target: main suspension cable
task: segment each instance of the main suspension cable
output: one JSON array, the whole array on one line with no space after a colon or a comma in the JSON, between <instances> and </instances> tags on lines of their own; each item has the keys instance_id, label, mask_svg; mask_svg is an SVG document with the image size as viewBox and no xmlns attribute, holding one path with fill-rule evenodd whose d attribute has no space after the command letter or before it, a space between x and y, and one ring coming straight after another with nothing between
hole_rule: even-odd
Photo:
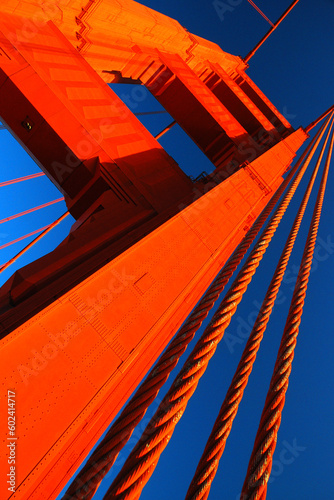
<instances>
[{"instance_id":1,"label":"main suspension cable","mask_svg":"<svg viewBox=\"0 0 334 500\"><path fill-rule=\"evenodd\" d=\"M323 126L305 150L288 175L236 249L178 333L160 359L131 399L99 445L90 457L85 465L72 482L62 500L73 498L83 500L88 500L92 498L101 481L115 462L120 451L129 440L135 427L143 418L149 406L154 400L182 355L200 327L224 289L230 278L240 263L282 194L324 129L325 125Z\"/></svg>"},{"instance_id":2,"label":"main suspension cable","mask_svg":"<svg viewBox=\"0 0 334 500\"><path fill-rule=\"evenodd\" d=\"M266 227L258 242L245 263L211 321L185 363L145 430L139 441L130 454L123 467L104 497L104 500L117 499L138 499L142 490L152 474L158 462L160 456L170 439L176 425L182 416L189 400L195 391L199 380L204 373L208 364L224 334L225 330L229 324L265 252L308 165L319 142L317 139L308 156Z\"/></svg>"},{"instance_id":3,"label":"main suspension cable","mask_svg":"<svg viewBox=\"0 0 334 500\"><path fill-rule=\"evenodd\" d=\"M315 120L311 123L305 128L305 132L308 133L324 118L332 112L334 108L334 105L331 106L331 107L324 112Z\"/></svg>"},{"instance_id":4,"label":"main suspension cable","mask_svg":"<svg viewBox=\"0 0 334 500\"><path fill-rule=\"evenodd\" d=\"M330 163L333 148L334 136L333 132L324 170L302 258L293 295L278 354L256 437L247 472L241 496L244 500L262 500L266 499L267 485L271 470L274 451L276 446L278 430L280 426L282 412L285 401L285 396L288 386L294 355L294 350L296 345L311 267L319 224Z\"/></svg>"},{"instance_id":5,"label":"main suspension cable","mask_svg":"<svg viewBox=\"0 0 334 500\"><path fill-rule=\"evenodd\" d=\"M224 451L226 442L229 435L247 384L265 331L274 306L275 301L287 267L313 187L324 153L331 131L332 125L328 132L300 206L273 276L258 314L239 363L216 420L186 496L186 500L197 500L207 498L213 480L217 471L220 459Z\"/></svg>"}]
</instances>

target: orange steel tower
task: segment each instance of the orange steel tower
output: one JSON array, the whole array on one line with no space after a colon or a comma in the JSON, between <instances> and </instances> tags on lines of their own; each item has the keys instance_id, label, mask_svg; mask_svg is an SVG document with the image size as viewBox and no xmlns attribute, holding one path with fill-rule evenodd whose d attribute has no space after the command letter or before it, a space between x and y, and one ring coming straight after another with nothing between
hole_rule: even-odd
<instances>
[{"instance_id":1,"label":"orange steel tower","mask_svg":"<svg viewBox=\"0 0 334 500\"><path fill-rule=\"evenodd\" d=\"M165 347L283 181L282 175L289 169L297 151L309 135L301 127L296 132L246 74L247 66L241 58L223 52L217 45L192 34L174 20L130 0L61 0L55 3L30 0L2 0L0 8L0 118L64 196L68 209L76 220L68 237L51 253L17 271L0 290L0 316L2 392L14 387L20 402L18 422L20 452L15 499L45 500L55 498ZM196 181L190 179L107 84L112 82L130 82L145 85L168 112L212 162L213 172ZM7 415L1 419L1 435L6 443ZM2 482L0 496L7 499L7 486ZM7 456L1 455L1 468L6 469Z\"/></svg>"}]
</instances>

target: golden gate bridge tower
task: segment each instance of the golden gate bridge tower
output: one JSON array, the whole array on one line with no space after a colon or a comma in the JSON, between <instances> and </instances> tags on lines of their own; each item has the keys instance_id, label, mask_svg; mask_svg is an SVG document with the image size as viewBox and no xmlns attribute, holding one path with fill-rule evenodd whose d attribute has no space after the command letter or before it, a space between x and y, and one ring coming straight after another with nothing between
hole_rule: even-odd
<instances>
[{"instance_id":1,"label":"golden gate bridge tower","mask_svg":"<svg viewBox=\"0 0 334 500\"><path fill-rule=\"evenodd\" d=\"M254 50L244 59L224 52L220 47L187 31L177 21L130 0L67 0L39 2L35 0L3 0L0 7L0 119L43 171L58 189L65 199L68 211L39 235L36 240L71 213L76 221L66 239L50 253L15 272L0 290L0 313L2 398L8 401L9 414L1 412L1 470L8 472L9 481L1 483L1 498L43 500L56 498L127 401L127 405L68 488L63 498L90 500L155 397L209 313L259 232L260 236L193 350L104 498L109 499L137 499L149 479L250 282L297 187L319 145L318 160L259 313L186 496L187 500L207 498L281 283L323 156L325 165L293 297L242 492L242 499L265 499L266 491L302 312L333 145L332 107L306 128L294 129L245 72ZM118 82L144 85L174 120L155 138L107 84ZM159 138L177 123L213 164L213 172L191 179L159 144ZM295 164L291 165L310 132L324 118L324 123ZM295 1L258 45L275 29L297 2ZM20 400L20 409L15 413L15 398ZM19 255L0 268L6 269Z\"/></svg>"}]
</instances>

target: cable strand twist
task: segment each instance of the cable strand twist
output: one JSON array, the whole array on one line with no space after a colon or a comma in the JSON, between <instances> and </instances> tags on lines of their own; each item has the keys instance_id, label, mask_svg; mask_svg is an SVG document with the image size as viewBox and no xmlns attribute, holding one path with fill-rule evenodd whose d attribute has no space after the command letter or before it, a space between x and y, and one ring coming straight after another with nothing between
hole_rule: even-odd
<instances>
[{"instance_id":1,"label":"cable strand twist","mask_svg":"<svg viewBox=\"0 0 334 500\"><path fill-rule=\"evenodd\" d=\"M121 450L129 440L135 427L143 418L149 406L154 400L165 382L192 340L213 307L229 280L247 252L268 217L290 182L298 170L302 162L313 146L316 140L316 136L307 147L298 161L271 199L218 275L165 352L126 406L120 415L111 427L102 441L67 490L62 500L73 499L90 500L93 496L103 478L114 464Z\"/></svg>"},{"instance_id":2,"label":"cable strand twist","mask_svg":"<svg viewBox=\"0 0 334 500\"><path fill-rule=\"evenodd\" d=\"M266 499L267 485L271 471L273 454L276 446L278 430L280 426L281 416L285 401L285 396L288 386L297 338L299 330L314 251L323 202L334 139L334 133L332 133L331 141L321 182L301 263L288 314L278 354L256 437L241 495L244 500L262 500Z\"/></svg>"},{"instance_id":3,"label":"cable strand twist","mask_svg":"<svg viewBox=\"0 0 334 500\"><path fill-rule=\"evenodd\" d=\"M149 478L152 474L162 452L167 445L175 427L185 411L186 406L217 347L251 280L263 256L311 159L307 158L295 178L266 227L263 233L218 309L202 336L195 346L177 377L152 418L139 441L130 454L122 469L105 495L103 500L118 499L133 499L138 497ZM316 142L310 150L314 152L317 146Z\"/></svg>"},{"instance_id":4,"label":"cable strand twist","mask_svg":"<svg viewBox=\"0 0 334 500\"><path fill-rule=\"evenodd\" d=\"M246 387L265 331L290 257L292 252L309 199L330 134L329 130L305 193L273 276L249 337L237 368L222 405L187 493L186 500L197 500L205 498L208 494L219 465L219 461L224 451L226 442L231 430L234 419L236 415Z\"/></svg>"}]
</instances>

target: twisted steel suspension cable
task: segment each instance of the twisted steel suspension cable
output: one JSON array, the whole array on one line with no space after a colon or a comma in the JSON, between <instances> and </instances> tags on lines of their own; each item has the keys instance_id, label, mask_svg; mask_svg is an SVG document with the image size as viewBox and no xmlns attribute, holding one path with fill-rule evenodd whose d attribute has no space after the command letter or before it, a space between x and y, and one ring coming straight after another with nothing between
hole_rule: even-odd
<instances>
[{"instance_id":1,"label":"twisted steel suspension cable","mask_svg":"<svg viewBox=\"0 0 334 500\"><path fill-rule=\"evenodd\" d=\"M83 500L88 500L92 498L99 484L115 462L120 451L129 440L135 427L143 418L148 407L154 400L182 355L219 297L227 283L245 255L269 215L294 175L322 132L324 125L310 143L287 177L276 192L223 268L180 330L156 365L128 403L120 415L69 487L62 500L73 498Z\"/></svg>"},{"instance_id":2,"label":"twisted steel suspension cable","mask_svg":"<svg viewBox=\"0 0 334 500\"><path fill-rule=\"evenodd\" d=\"M318 229L334 141L334 133L332 133L331 141L309 230L293 294L289 311L269 388L249 464L241 496L245 500L262 500L266 499L267 485L271 471L273 454L276 446L277 436L281 420L281 416L285 401L285 396L288 386L294 355L294 350L296 345L311 267Z\"/></svg>"},{"instance_id":3,"label":"twisted steel suspension cable","mask_svg":"<svg viewBox=\"0 0 334 500\"><path fill-rule=\"evenodd\" d=\"M187 493L186 500L197 500L206 498L209 494L211 485L217 471L220 459L224 451L226 442L231 430L234 419L236 415L246 387L267 325L294 246L309 199L325 150L331 131L332 126L328 132L320 153L310 180L283 250L271 281L238 365L206 445Z\"/></svg>"},{"instance_id":4,"label":"twisted steel suspension cable","mask_svg":"<svg viewBox=\"0 0 334 500\"><path fill-rule=\"evenodd\" d=\"M122 469L105 495L103 500L118 499L137 499L153 472L161 454L168 442L178 421L180 420L189 400L196 389L199 380L205 371L209 361L213 355L225 331L265 252L307 167L324 132L324 128L304 163L262 234L258 242L245 263L211 321L192 351L180 372L149 423L139 441L130 454Z\"/></svg>"}]
</instances>

